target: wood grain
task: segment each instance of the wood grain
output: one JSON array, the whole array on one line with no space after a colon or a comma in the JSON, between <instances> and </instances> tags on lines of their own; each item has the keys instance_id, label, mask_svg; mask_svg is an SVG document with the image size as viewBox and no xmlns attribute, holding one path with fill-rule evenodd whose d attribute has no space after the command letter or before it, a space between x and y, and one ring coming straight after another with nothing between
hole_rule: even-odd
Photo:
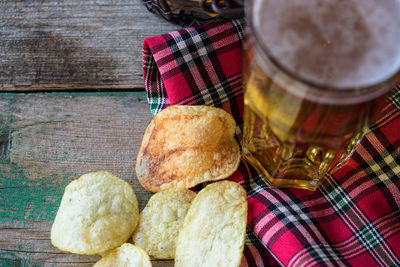
<instances>
[{"instance_id":1,"label":"wood grain","mask_svg":"<svg viewBox=\"0 0 400 267\"><path fill-rule=\"evenodd\" d=\"M45 265L90 265L100 258L96 256L80 256L62 252L52 246L49 239L51 225L57 210L65 186L72 180L87 172L99 170L108 170L131 184L135 190L141 210L151 195L140 186L135 176L134 164L144 131L151 119L151 115L144 93L115 92L109 93L2 94L0 98L0 136L11 136L9 151L0 155L0 262L13 264L17 266L38 264ZM154 261L154 266L172 266L171 261Z\"/></svg>"},{"instance_id":2,"label":"wood grain","mask_svg":"<svg viewBox=\"0 0 400 267\"><path fill-rule=\"evenodd\" d=\"M168 23L147 10L140 0L67 0L63 1L53 0L20 0L10 1L0 1L0 91L60 90L97 89L124 89L143 88L142 69L142 42L145 37L153 36L168 32L179 28L179 26Z\"/></svg>"}]
</instances>

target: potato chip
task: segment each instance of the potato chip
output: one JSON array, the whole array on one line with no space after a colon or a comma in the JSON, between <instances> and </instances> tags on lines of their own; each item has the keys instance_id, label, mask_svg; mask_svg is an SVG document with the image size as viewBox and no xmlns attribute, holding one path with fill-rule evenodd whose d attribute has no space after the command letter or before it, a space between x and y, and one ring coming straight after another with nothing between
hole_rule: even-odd
<instances>
[{"instance_id":1,"label":"potato chip","mask_svg":"<svg viewBox=\"0 0 400 267\"><path fill-rule=\"evenodd\" d=\"M219 180L228 177L237 169L240 159L240 150L235 138L236 123L230 114L221 109L205 106L171 106L154 116L146 130L136 162L136 173L139 181L146 190L155 192L171 188L190 188L202 182Z\"/></svg>"},{"instance_id":2,"label":"potato chip","mask_svg":"<svg viewBox=\"0 0 400 267\"><path fill-rule=\"evenodd\" d=\"M144 250L138 247L128 243L124 243L120 248L115 249L108 253L100 260L93 267L109 267L113 266L118 267L151 267L152 265L149 257Z\"/></svg>"},{"instance_id":3,"label":"potato chip","mask_svg":"<svg viewBox=\"0 0 400 267\"><path fill-rule=\"evenodd\" d=\"M58 211L51 230L51 241L54 246L64 251L80 254L99 254L119 246L127 241L133 232L139 219L138 202L132 187L126 182L106 171L87 173L70 183L66 188Z\"/></svg>"},{"instance_id":4,"label":"potato chip","mask_svg":"<svg viewBox=\"0 0 400 267\"><path fill-rule=\"evenodd\" d=\"M246 191L238 183L227 181L222 181L208 185L195 197L185 219L178 238L175 257L175 267L200 266L208 266L235 267L240 265L244 247L246 229L247 211Z\"/></svg>"},{"instance_id":5,"label":"potato chip","mask_svg":"<svg viewBox=\"0 0 400 267\"><path fill-rule=\"evenodd\" d=\"M159 192L153 195L141 213L138 226L135 230L132 238L134 243L145 250L152 257L160 259L173 259L175 254L176 243L181 226L192 201L197 194L187 189L175 189L173 188L168 190Z\"/></svg>"}]
</instances>

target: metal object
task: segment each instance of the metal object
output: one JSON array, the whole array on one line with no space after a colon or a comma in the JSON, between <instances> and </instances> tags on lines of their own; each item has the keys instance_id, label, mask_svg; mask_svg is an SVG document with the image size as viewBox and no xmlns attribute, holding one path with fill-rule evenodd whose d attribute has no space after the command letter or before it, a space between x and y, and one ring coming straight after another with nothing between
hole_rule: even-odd
<instances>
[{"instance_id":1,"label":"metal object","mask_svg":"<svg viewBox=\"0 0 400 267\"><path fill-rule=\"evenodd\" d=\"M185 26L194 26L224 19L240 18L244 16L244 0L166 0L143 0L144 3L148 10L163 17L165 20Z\"/></svg>"}]
</instances>

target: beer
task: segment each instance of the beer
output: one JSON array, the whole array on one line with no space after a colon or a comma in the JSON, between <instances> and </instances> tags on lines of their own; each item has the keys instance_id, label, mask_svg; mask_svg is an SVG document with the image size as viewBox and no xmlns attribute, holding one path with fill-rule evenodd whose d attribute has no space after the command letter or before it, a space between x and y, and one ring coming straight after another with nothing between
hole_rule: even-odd
<instances>
[{"instance_id":1,"label":"beer","mask_svg":"<svg viewBox=\"0 0 400 267\"><path fill-rule=\"evenodd\" d=\"M255 0L249 4L247 17L249 25L245 47L244 73L245 94L244 127L242 145L244 157L255 166L269 184L274 187L294 187L314 190L321 182L324 175L328 172L332 172L343 165L361 139L372 119L378 114L384 103L385 93L390 89L399 73L400 61L400 35L398 31L400 27L400 2L391 0L358 0L348 1L326 0L290 1L272 0Z\"/></svg>"}]
</instances>

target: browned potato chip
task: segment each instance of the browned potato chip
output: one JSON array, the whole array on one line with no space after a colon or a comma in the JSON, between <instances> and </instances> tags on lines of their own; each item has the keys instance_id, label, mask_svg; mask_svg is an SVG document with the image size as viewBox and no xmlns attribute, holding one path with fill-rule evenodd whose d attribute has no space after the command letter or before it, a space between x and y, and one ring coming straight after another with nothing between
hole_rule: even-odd
<instances>
[{"instance_id":1,"label":"browned potato chip","mask_svg":"<svg viewBox=\"0 0 400 267\"><path fill-rule=\"evenodd\" d=\"M236 124L231 115L221 109L205 106L171 106L154 116L148 127L147 127L137 159L136 166L137 177L142 186L149 191L155 192L171 188L190 188L202 182L219 180L228 177L237 169L240 159L240 150L234 136Z\"/></svg>"},{"instance_id":2,"label":"browned potato chip","mask_svg":"<svg viewBox=\"0 0 400 267\"><path fill-rule=\"evenodd\" d=\"M223 181L210 184L200 191L193 201L186 216L178 237L175 255L175 267L200 266L227 267L235 267L239 266L242 258L245 239L247 216L247 203L245 190L238 183L227 181Z\"/></svg>"}]
</instances>

